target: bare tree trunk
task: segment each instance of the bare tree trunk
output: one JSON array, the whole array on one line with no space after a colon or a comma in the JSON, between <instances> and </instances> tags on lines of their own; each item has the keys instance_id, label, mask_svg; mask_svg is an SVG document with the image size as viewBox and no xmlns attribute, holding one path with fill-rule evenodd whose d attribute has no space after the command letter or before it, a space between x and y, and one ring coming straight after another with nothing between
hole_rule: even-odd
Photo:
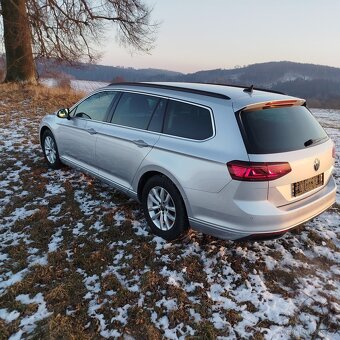
<instances>
[{"instance_id":1,"label":"bare tree trunk","mask_svg":"<svg viewBox=\"0 0 340 340\"><path fill-rule=\"evenodd\" d=\"M7 70L5 82L25 82L35 84L37 83L36 69L32 52L32 43L31 34L26 7L26 0L0 0L1 2L4 31L4 40L6 52L6 66Z\"/></svg>"}]
</instances>

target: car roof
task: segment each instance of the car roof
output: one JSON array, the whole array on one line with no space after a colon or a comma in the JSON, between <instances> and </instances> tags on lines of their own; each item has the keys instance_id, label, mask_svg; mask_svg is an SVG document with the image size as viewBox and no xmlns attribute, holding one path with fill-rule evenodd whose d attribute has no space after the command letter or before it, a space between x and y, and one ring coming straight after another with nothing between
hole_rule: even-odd
<instances>
[{"instance_id":1,"label":"car roof","mask_svg":"<svg viewBox=\"0 0 340 340\"><path fill-rule=\"evenodd\" d=\"M183 92L187 92L187 95L193 94L196 95L204 95L210 97L215 97L219 99L231 101L231 103L235 111L237 111L252 104L282 100L300 100L302 99L285 95L275 91L252 88L253 89L240 86L213 84L199 83L173 82L139 82L137 83L114 83L109 85L109 87L120 87L126 89L135 89L152 90L153 93L160 93L158 94L173 96L175 90L181 93L181 97L183 97Z\"/></svg>"}]
</instances>

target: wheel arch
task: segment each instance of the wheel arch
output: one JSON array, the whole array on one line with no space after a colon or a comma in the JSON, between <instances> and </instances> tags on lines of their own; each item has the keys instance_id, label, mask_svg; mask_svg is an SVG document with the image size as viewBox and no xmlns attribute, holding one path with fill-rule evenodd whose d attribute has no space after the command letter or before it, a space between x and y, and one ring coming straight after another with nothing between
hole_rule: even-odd
<instances>
[{"instance_id":1,"label":"wheel arch","mask_svg":"<svg viewBox=\"0 0 340 340\"><path fill-rule=\"evenodd\" d=\"M44 134L47 130L51 131L51 129L46 125L45 125L41 127L39 135L40 144L42 145L42 138Z\"/></svg>"},{"instance_id":2,"label":"wheel arch","mask_svg":"<svg viewBox=\"0 0 340 340\"><path fill-rule=\"evenodd\" d=\"M150 168L151 169L146 169L137 176L136 177L134 181L137 194L138 200L141 201L141 196L143 188L147 181L152 177L158 175L164 176L168 178L173 183L180 193L184 202L186 210L188 216L191 216L191 210L190 205L187 199L186 194L184 190L178 181L170 172L165 169L161 168L152 169Z\"/></svg>"}]
</instances>

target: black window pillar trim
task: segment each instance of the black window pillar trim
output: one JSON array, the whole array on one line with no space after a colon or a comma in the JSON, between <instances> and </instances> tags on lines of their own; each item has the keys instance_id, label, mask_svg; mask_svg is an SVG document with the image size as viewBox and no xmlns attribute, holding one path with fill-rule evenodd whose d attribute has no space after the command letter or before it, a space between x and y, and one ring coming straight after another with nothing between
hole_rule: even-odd
<instances>
[{"instance_id":1,"label":"black window pillar trim","mask_svg":"<svg viewBox=\"0 0 340 340\"><path fill-rule=\"evenodd\" d=\"M107 116L107 123L111 123L114 115L114 113L119 102L123 94L123 92L121 91L117 91L117 95L116 97L111 104L111 109L110 107L109 114Z\"/></svg>"}]
</instances>

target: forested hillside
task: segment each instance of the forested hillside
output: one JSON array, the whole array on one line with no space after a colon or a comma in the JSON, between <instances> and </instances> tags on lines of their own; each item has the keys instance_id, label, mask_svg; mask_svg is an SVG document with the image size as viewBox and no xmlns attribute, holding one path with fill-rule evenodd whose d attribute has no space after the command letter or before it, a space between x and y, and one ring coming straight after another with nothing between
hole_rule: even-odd
<instances>
[{"instance_id":1,"label":"forested hillside","mask_svg":"<svg viewBox=\"0 0 340 340\"><path fill-rule=\"evenodd\" d=\"M313 107L332 108L340 108L340 68L318 65L297 63L285 61L281 62L272 62L256 64L232 69L220 69L200 71L186 74L172 71L148 68L149 69L140 69L108 66L92 64L63 65L54 63L50 61L38 61L38 71L40 77L66 77L74 79L109 82L118 82L127 81L131 82L140 81L150 81L199 82L229 84L249 85L281 91L287 94L307 99L309 105Z\"/></svg>"}]
</instances>

